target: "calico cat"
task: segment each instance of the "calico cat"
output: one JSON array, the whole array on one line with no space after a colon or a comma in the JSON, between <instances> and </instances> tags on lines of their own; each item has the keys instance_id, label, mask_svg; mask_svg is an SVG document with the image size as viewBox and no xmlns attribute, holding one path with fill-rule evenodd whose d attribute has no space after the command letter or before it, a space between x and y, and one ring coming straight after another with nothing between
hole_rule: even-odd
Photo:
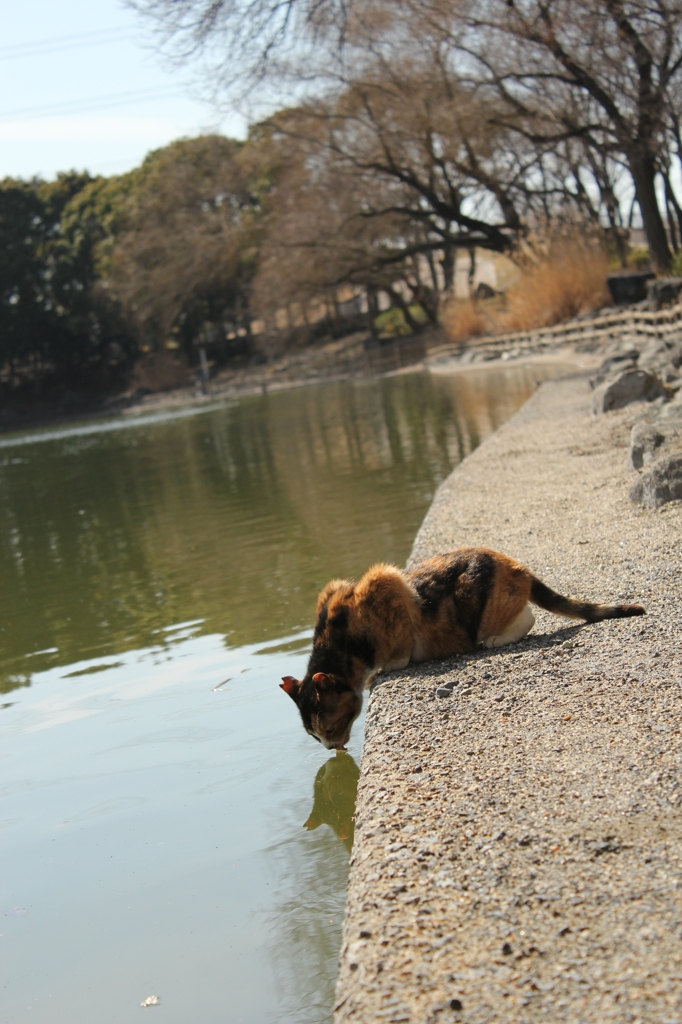
<instances>
[{"instance_id":1,"label":"calico cat","mask_svg":"<svg viewBox=\"0 0 682 1024\"><path fill-rule=\"evenodd\" d=\"M605 605L577 601L557 594L532 574L525 566L502 554L484 548L461 548L428 559L405 571L384 563L371 567L359 581L331 580L319 594L312 650L304 679L285 676L280 687L296 702L306 731L329 749L343 749L361 709L364 688L378 672L404 668L410 662L438 659L473 651L480 642L491 648L519 641L531 630L535 620L528 601L558 615L590 622L646 614L641 605Z\"/></svg>"}]
</instances>

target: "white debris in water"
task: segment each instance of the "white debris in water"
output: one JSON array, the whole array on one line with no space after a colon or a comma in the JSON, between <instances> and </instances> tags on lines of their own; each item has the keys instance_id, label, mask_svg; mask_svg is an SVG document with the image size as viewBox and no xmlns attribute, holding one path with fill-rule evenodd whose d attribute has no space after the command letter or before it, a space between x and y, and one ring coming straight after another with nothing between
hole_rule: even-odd
<instances>
[{"instance_id":1,"label":"white debris in water","mask_svg":"<svg viewBox=\"0 0 682 1024\"><path fill-rule=\"evenodd\" d=\"M231 677L229 677L216 685L216 686L212 688L212 692L215 692L231 681Z\"/></svg>"},{"instance_id":2,"label":"white debris in water","mask_svg":"<svg viewBox=\"0 0 682 1024\"><path fill-rule=\"evenodd\" d=\"M147 1008L151 1006L158 1005L160 1004L160 998L156 995L150 995L144 999L144 1001L140 1004L143 1008Z\"/></svg>"}]
</instances>

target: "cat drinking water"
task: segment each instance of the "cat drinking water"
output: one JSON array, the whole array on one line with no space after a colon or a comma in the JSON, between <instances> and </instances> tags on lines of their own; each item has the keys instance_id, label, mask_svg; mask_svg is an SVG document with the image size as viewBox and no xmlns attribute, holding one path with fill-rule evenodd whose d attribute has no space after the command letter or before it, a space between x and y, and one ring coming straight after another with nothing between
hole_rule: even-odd
<instances>
[{"instance_id":1,"label":"cat drinking water","mask_svg":"<svg viewBox=\"0 0 682 1024\"><path fill-rule=\"evenodd\" d=\"M605 605L574 600L557 594L514 559L488 549L465 547L431 557L406 571L385 563L372 566L357 583L347 580L331 580L318 595L312 652L304 679L285 676L280 686L296 702L306 731L329 749L342 749L349 740L351 728L362 708L363 690L379 672L404 668L407 664L468 653L482 643L489 649L522 640L536 621L528 602L561 616L590 622L646 614L641 605Z\"/></svg>"}]
</instances>

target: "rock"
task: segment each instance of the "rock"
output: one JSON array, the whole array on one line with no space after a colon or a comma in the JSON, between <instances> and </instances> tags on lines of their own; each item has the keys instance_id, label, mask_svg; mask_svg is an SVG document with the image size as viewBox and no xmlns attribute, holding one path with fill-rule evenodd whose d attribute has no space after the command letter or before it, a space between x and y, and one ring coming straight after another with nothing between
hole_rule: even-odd
<instances>
[{"instance_id":1,"label":"rock","mask_svg":"<svg viewBox=\"0 0 682 1024\"><path fill-rule=\"evenodd\" d=\"M625 339L625 343L620 345L618 349L610 358L637 362L640 355L641 351L641 345L639 348L631 342L632 340Z\"/></svg>"},{"instance_id":2,"label":"rock","mask_svg":"<svg viewBox=\"0 0 682 1024\"><path fill-rule=\"evenodd\" d=\"M668 360L671 365L677 369L682 368L682 341L678 341L668 349Z\"/></svg>"},{"instance_id":3,"label":"rock","mask_svg":"<svg viewBox=\"0 0 682 1024\"><path fill-rule=\"evenodd\" d=\"M619 354L613 355L604 360L594 376L590 380L590 387L596 388L615 373L620 373L627 369L631 369L635 368L637 359L639 354L636 350L629 350L624 354Z\"/></svg>"},{"instance_id":4,"label":"rock","mask_svg":"<svg viewBox=\"0 0 682 1024\"><path fill-rule=\"evenodd\" d=\"M474 292L474 297L478 300L484 300L494 298L497 294L494 288L484 282L480 282Z\"/></svg>"},{"instance_id":5,"label":"rock","mask_svg":"<svg viewBox=\"0 0 682 1024\"><path fill-rule=\"evenodd\" d=\"M607 283L614 305L633 304L645 299L647 294L647 282L656 277L652 271L622 271L607 276Z\"/></svg>"},{"instance_id":6,"label":"rock","mask_svg":"<svg viewBox=\"0 0 682 1024\"><path fill-rule=\"evenodd\" d=\"M669 393L659 378L654 374L645 370L635 369L629 369L620 374L614 380L608 381L596 388L593 398L593 410L595 414L602 413L621 408L633 402L642 400L650 402L658 398L669 398Z\"/></svg>"},{"instance_id":7,"label":"rock","mask_svg":"<svg viewBox=\"0 0 682 1024\"><path fill-rule=\"evenodd\" d=\"M630 489L630 498L633 503L643 505L649 508L657 508L671 501L682 498L682 453L677 453L663 458L652 464L649 469L645 470Z\"/></svg>"},{"instance_id":8,"label":"rock","mask_svg":"<svg viewBox=\"0 0 682 1024\"><path fill-rule=\"evenodd\" d=\"M650 424L640 423L634 425L631 432L629 455L630 462L633 469L641 469L644 464L652 461L655 451L665 440L664 436Z\"/></svg>"},{"instance_id":9,"label":"rock","mask_svg":"<svg viewBox=\"0 0 682 1024\"><path fill-rule=\"evenodd\" d=\"M677 421L682 419L682 389L676 393L674 400L667 403L656 417L656 422L661 424L668 423L675 427L679 426Z\"/></svg>"},{"instance_id":10,"label":"rock","mask_svg":"<svg viewBox=\"0 0 682 1024\"><path fill-rule=\"evenodd\" d=\"M436 695L439 697L450 697L452 692L451 689L445 686L439 686L436 690Z\"/></svg>"},{"instance_id":11,"label":"rock","mask_svg":"<svg viewBox=\"0 0 682 1024\"><path fill-rule=\"evenodd\" d=\"M489 351L474 349L469 349L463 353L459 360L461 365L468 365L472 363L478 363L497 358L497 353L493 351Z\"/></svg>"},{"instance_id":12,"label":"rock","mask_svg":"<svg viewBox=\"0 0 682 1024\"><path fill-rule=\"evenodd\" d=\"M628 358L637 359L644 346L640 335L630 333L618 337L611 345L610 354L616 354Z\"/></svg>"},{"instance_id":13,"label":"rock","mask_svg":"<svg viewBox=\"0 0 682 1024\"><path fill-rule=\"evenodd\" d=\"M656 373L665 384L674 384L680 377L680 367L682 367L682 341L665 340L653 340L642 352L638 361L638 368L647 370Z\"/></svg>"},{"instance_id":14,"label":"rock","mask_svg":"<svg viewBox=\"0 0 682 1024\"><path fill-rule=\"evenodd\" d=\"M657 416L657 422L663 422L676 421L682 418L682 390L678 390L673 401L665 405L660 411Z\"/></svg>"},{"instance_id":15,"label":"rock","mask_svg":"<svg viewBox=\"0 0 682 1024\"><path fill-rule=\"evenodd\" d=\"M670 360L670 349L664 340L655 340L648 345L641 353L638 362L639 369L657 369L661 366L667 364Z\"/></svg>"},{"instance_id":16,"label":"rock","mask_svg":"<svg viewBox=\"0 0 682 1024\"><path fill-rule=\"evenodd\" d=\"M668 277L647 282L647 297L651 310L658 310L664 305L673 303L678 301L682 287L682 277Z\"/></svg>"}]
</instances>

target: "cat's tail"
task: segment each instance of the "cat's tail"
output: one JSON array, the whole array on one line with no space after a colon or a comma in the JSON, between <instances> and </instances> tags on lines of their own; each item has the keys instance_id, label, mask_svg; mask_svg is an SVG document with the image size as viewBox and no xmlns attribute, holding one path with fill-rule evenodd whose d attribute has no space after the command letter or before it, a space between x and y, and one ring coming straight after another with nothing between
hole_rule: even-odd
<instances>
[{"instance_id":1,"label":"cat's tail","mask_svg":"<svg viewBox=\"0 0 682 1024\"><path fill-rule=\"evenodd\" d=\"M563 596L557 593L531 574L531 580L530 601L542 608L555 614L575 619L580 619L590 622L596 622L601 620L642 615L646 614L645 608L640 605L633 604L623 605L608 605L577 601Z\"/></svg>"}]
</instances>

